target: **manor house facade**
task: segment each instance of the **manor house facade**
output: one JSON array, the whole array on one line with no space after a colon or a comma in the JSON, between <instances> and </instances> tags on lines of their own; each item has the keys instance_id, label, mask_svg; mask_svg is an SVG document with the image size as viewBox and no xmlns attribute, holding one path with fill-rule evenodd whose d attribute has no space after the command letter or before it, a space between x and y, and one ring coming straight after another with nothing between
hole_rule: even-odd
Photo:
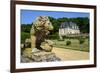
<instances>
[{"instance_id":1,"label":"manor house facade","mask_svg":"<svg viewBox=\"0 0 100 73\"><path fill-rule=\"evenodd\" d=\"M76 23L72 22L63 22L60 27L59 30L59 35L64 36L71 35L76 34L74 35L80 34L80 32L79 28Z\"/></svg>"}]
</instances>

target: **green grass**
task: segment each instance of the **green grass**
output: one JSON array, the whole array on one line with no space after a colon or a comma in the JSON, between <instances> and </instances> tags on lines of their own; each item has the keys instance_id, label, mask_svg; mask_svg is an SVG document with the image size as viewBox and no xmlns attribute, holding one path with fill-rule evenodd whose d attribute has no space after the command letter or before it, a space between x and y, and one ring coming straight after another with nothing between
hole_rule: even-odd
<instances>
[{"instance_id":1,"label":"green grass","mask_svg":"<svg viewBox=\"0 0 100 73\"><path fill-rule=\"evenodd\" d=\"M89 43L88 39L85 39L85 42L82 44L80 44L78 39L66 39L63 41L55 40L51 40L55 43L54 46L55 47L67 49L71 49L73 50L84 51L89 52ZM71 44L70 45L66 45L66 41L71 41Z\"/></svg>"}]
</instances>

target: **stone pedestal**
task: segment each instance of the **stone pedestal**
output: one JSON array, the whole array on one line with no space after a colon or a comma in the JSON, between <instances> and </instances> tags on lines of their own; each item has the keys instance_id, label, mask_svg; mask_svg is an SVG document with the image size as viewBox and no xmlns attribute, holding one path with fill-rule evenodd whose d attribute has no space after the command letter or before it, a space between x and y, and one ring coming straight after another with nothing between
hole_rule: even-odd
<instances>
[{"instance_id":1,"label":"stone pedestal","mask_svg":"<svg viewBox=\"0 0 100 73\"><path fill-rule=\"evenodd\" d=\"M55 53L42 51L37 52L32 53L32 55L31 56L27 56L23 54L21 57L22 57L21 60L21 62L25 63L30 62L47 62L60 61L61 59L56 56Z\"/></svg>"}]
</instances>

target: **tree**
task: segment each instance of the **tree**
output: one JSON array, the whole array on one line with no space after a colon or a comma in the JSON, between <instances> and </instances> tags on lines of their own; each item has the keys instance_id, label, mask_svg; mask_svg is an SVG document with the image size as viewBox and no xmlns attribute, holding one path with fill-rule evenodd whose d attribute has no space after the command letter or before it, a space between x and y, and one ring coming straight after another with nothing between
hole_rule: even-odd
<instances>
[{"instance_id":1,"label":"tree","mask_svg":"<svg viewBox=\"0 0 100 73\"><path fill-rule=\"evenodd\" d=\"M77 18L70 18L70 21L75 22L79 27L81 33L89 33L89 18L85 17L79 17Z\"/></svg>"},{"instance_id":2,"label":"tree","mask_svg":"<svg viewBox=\"0 0 100 73\"><path fill-rule=\"evenodd\" d=\"M58 33L59 28L59 24L61 24L57 21L58 20L52 17L49 17L49 19L51 22L54 28L54 30L52 32L54 35L57 31Z\"/></svg>"},{"instance_id":3,"label":"tree","mask_svg":"<svg viewBox=\"0 0 100 73\"><path fill-rule=\"evenodd\" d=\"M21 31L24 32L30 33L30 31L32 24L22 24L21 27Z\"/></svg>"}]
</instances>

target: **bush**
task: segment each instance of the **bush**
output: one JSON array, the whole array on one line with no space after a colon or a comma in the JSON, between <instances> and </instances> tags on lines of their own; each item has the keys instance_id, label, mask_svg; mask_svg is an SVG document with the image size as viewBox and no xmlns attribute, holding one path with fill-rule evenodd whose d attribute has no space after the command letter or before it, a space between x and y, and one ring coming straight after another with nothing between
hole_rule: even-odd
<instances>
[{"instance_id":1,"label":"bush","mask_svg":"<svg viewBox=\"0 0 100 73\"><path fill-rule=\"evenodd\" d=\"M71 41L66 41L66 45L70 45L71 43Z\"/></svg>"},{"instance_id":2,"label":"bush","mask_svg":"<svg viewBox=\"0 0 100 73\"><path fill-rule=\"evenodd\" d=\"M85 41L85 39L81 38L79 40L80 45L81 43L82 45Z\"/></svg>"},{"instance_id":3,"label":"bush","mask_svg":"<svg viewBox=\"0 0 100 73\"><path fill-rule=\"evenodd\" d=\"M26 39L26 38L30 38L30 33L22 32L21 32L21 43L24 43Z\"/></svg>"}]
</instances>

